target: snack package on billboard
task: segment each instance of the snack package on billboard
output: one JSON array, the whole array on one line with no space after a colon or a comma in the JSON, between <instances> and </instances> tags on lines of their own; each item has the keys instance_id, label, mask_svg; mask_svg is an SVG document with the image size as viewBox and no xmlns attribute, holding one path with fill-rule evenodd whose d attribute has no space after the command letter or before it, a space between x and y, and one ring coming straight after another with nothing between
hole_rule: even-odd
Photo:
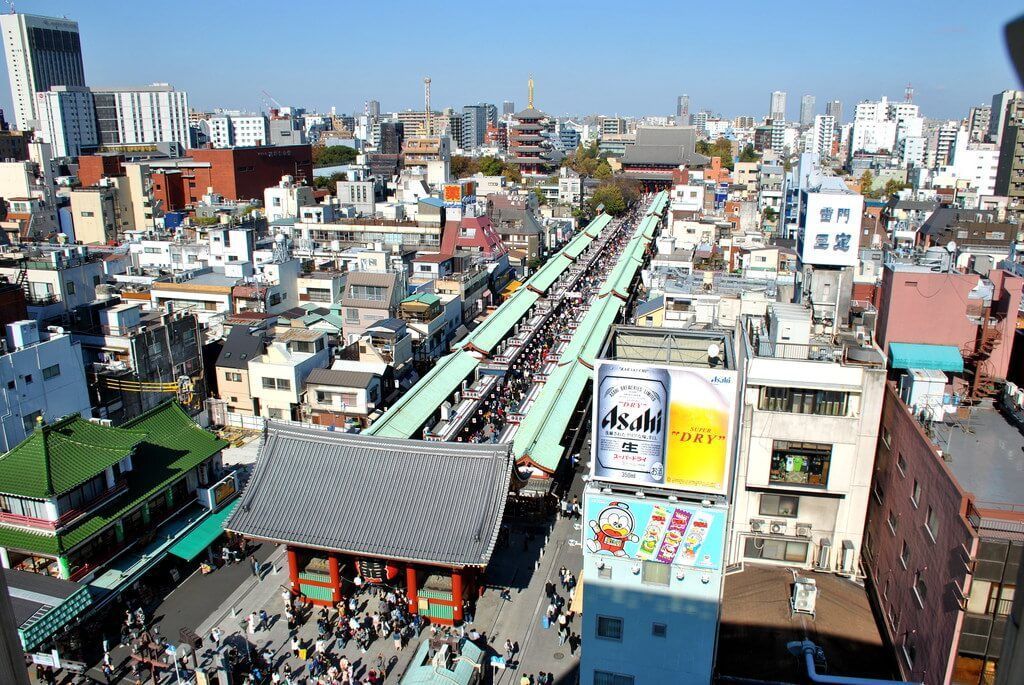
<instances>
[{"instance_id":1,"label":"snack package on billboard","mask_svg":"<svg viewBox=\"0 0 1024 685\"><path fill-rule=\"evenodd\" d=\"M659 542L663 533L671 512L665 507L661 505L655 505L649 519L644 533L641 537L638 545L637 558L643 560L649 560L653 558Z\"/></svg>"},{"instance_id":2,"label":"snack package on billboard","mask_svg":"<svg viewBox=\"0 0 1024 685\"><path fill-rule=\"evenodd\" d=\"M691 513L683 509L677 508L673 513L671 520L668 525L668 529L657 555L656 560L660 562L669 564L673 562L681 544L684 538L684 534L691 517Z\"/></svg>"},{"instance_id":3,"label":"snack package on billboard","mask_svg":"<svg viewBox=\"0 0 1024 685\"><path fill-rule=\"evenodd\" d=\"M712 519L706 515L699 514L695 516L688 532L683 539L682 563L691 564L695 563L700 549L707 535Z\"/></svg>"},{"instance_id":4,"label":"snack package on billboard","mask_svg":"<svg viewBox=\"0 0 1024 685\"><path fill-rule=\"evenodd\" d=\"M594 476L598 478L608 478L630 482L663 484L665 475L665 446L667 431L670 383L668 370L650 367L623 367L613 364L601 364L598 368L594 450L595 454Z\"/></svg>"}]
</instances>

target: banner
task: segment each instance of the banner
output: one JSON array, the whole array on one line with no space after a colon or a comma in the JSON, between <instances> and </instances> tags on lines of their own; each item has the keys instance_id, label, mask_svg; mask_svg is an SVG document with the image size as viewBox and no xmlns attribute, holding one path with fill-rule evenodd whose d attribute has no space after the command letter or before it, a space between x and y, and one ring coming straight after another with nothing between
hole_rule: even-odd
<instances>
[{"instance_id":1,"label":"banner","mask_svg":"<svg viewBox=\"0 0 1024 685\"><path fill-rule=\"evenodd\" d=\"M727 494L730 463L733 452L733 428L737 389L737 373L728 369L664 366L599 360L596 367L592 478L642 486L651 485L700 493Z\"/></svg>"},{"instance_id":2,"label":"banner","mask_svg":"<svg viewBox=\"0 0 1024 685\"><path fill-rule=\"evenodd\" d=\"M712 571L722 569L725 538L726 512L724 508L708 508L693 504L679 504L620 496L588 496L585 503L586 518L583 536L584 551L594 554L692 567Z\"/></svg>"}]
</instances>

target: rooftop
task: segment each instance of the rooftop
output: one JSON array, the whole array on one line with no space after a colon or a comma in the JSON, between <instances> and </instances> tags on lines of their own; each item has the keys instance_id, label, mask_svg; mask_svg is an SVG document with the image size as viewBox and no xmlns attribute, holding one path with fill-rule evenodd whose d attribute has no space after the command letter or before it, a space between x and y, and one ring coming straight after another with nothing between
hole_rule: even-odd
<instances>
[{"instance_id":1,"label":"rooftop","mask_svg":"<svg viewBox=\"0 0 1024 685\"><path fill-rule=\"evenodd\" d=\"M864 588L838 576L823 574L812 574L818 589L815 616L801 615L794 617L789 609L794 575L790 569L745 564L743 572L726 575L724 585L717 667L721 675L756 679L760 681L806 682L806 672L802 662L788 652L787 642L808 639L825 650L830 675L852 677L892 679L900 676L891 651L886 645L878 629Z\"/></svg>"},{"instance_id":2,"label":"rooftop","mask_svg":"<svg viewBox=\"0 0 1024 685\"><path fill-rule=\"evenodd\" d=\"M512 465L508 445L476 445L382 438L363 434L348 434L311 427L268 422L263 445L251 478L225 528L250 537L330 550L455 567L486 566L494 549L508 493Z\"/></svg>"}]
</instances>

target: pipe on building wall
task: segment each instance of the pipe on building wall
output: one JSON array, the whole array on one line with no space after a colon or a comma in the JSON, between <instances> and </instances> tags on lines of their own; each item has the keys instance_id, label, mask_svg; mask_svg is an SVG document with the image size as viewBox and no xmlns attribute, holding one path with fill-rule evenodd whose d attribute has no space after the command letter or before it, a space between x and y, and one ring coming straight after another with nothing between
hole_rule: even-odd
<instances>
[{"instance_id":1,"label":"pipe on building wall","mask_svg":"<svg viewBox=\"0 0 1024 685\"><path fill-rule=\"evenodd\" d=\"M807 669L808 677L812 682L827 685L924 685L919 681L909 681L837 676L821 674L817 674L815 657L819 654L823 656L823 651L809 640L789 642L787 646L791 653L798 656L803 655Z\"/></svg>"}]
</instances>

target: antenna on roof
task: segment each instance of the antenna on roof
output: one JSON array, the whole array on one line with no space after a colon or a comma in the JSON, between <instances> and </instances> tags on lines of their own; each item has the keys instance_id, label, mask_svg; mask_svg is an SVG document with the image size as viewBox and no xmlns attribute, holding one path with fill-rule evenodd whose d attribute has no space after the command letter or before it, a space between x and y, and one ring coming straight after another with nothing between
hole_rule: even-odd
<instances>
[{"instance_id":1,"label":"antenna on roof","mask_svg":"<svg viewBox=\"0 0 1024 685\"><path fill-rule=\"evenodd\" d=\"M909 81L905 88L905 102L909 103L912 102L914 94L914 89L911 83Z\"/></svg>"}]
</instances>

